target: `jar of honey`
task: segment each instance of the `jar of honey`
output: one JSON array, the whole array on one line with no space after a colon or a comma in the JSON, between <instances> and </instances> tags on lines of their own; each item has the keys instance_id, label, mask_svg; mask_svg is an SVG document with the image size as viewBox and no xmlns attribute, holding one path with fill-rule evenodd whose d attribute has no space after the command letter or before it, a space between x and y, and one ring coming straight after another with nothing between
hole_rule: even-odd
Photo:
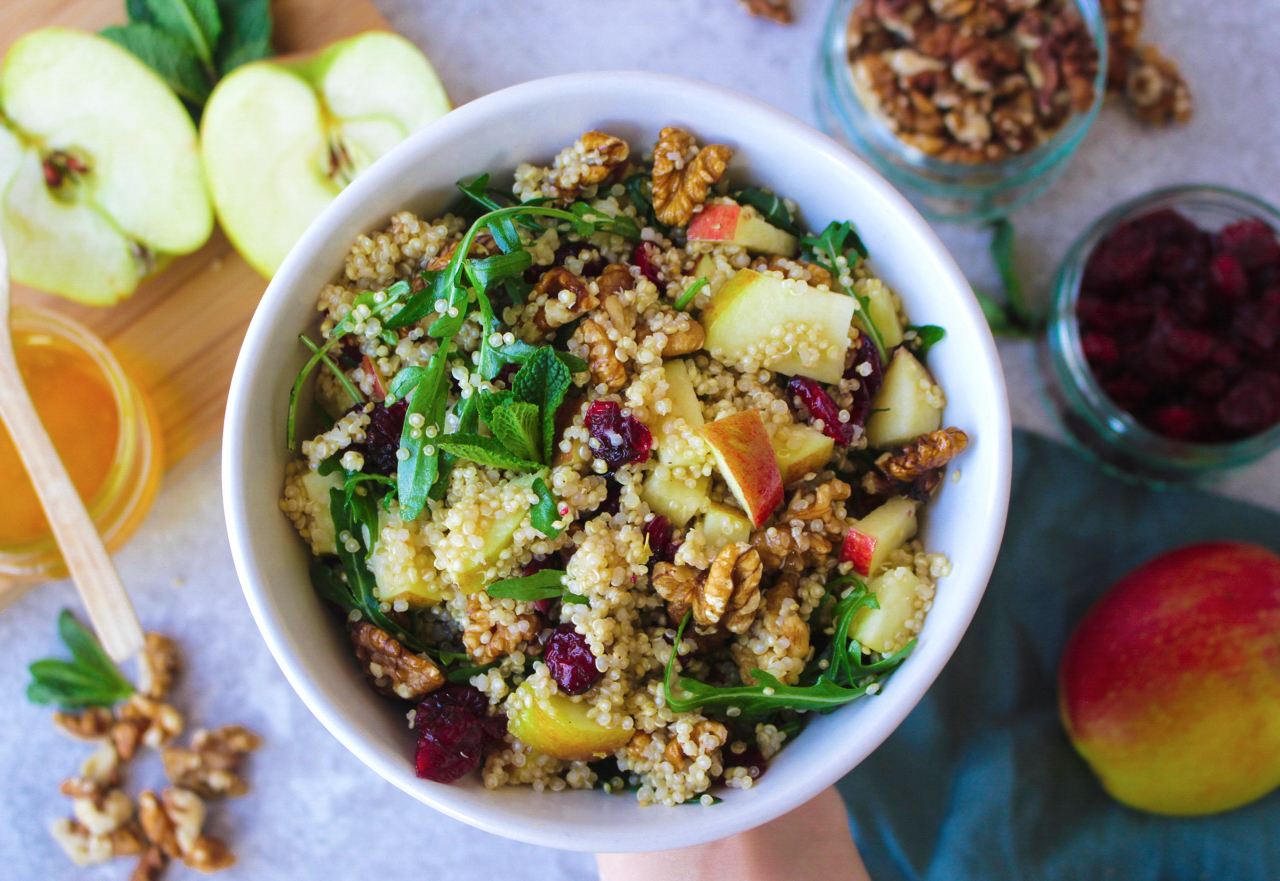
<instances>
[{"instance_id":1,"label":"jar of honey","mask_svg":"<svg viewBox=\"0 0 1280 881\"><path fill-rule=\"evenodd\" d=\"M160 428L150 403L103 343L83 326L55 312L31 307L14 307L10 320L17 363L34 406L109 551L117 550L141 523L155 496L163 465ZM0 577L25 582L66 576L66 569L32 483L7 431L0 425L0 486L4 487L4 500L0 507Z\"/></svg>"}]
</instances>

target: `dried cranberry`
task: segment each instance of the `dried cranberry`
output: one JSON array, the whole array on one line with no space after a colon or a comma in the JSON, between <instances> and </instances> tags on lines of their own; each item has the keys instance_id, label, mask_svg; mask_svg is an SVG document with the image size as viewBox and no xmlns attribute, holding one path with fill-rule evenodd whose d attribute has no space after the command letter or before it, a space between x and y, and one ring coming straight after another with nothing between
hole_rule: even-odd
<instances>
[{"instance_id":1,"label":"dried cranberry","mask_svg":"<svg viewBox=\"0 0 1280 881\"><path fill-rule=\"evenodd\" d=\"M631 416L624 416L618 402L598 400L590 404L584 422L591 436L590 446L596 458L604 460L612 472L624 465L646 461L653 444L652 435L646 426Z\"/></svg>"},{"instance_id":2,"label":"dried cranberry","mask_svg":"<svg viewBox=\"0 0 1280 881\"><path fill-rule=\"evenodd\" d=\"M1210 265L1210 276L1215 290L1227 300L1238 303L1247 299L1249 291L1249 282L1246 272L1238 259L1231 254L1223 252L1215 256Z\"/></svg>"},{"instance_id":3,"label":"dried cranberry","mask_svg":"<svg viewBox=\"0 0 1280 881\"><path fill-rule=\"evenodd\" d=\"M504 717L488 715L488 701L480 691L469 685L446 685L426 696L418 705L415 717L418 740L415 759L417 777L444 783L453 782L478 767L486 749L493 744L502 740L506 727Z\"/></svg>"},{"instance_id":4,"label":"dried cranberry","mask_svg":"<svg viewBox=\"0 0 1280 881\"><path fill-rule=\"evenodd\" d=\"M1146 274L1156 253L1155 231L1136 221L1116 228L1096 246L1086 266L1084 282L1089 287L1111 287L1131 284L1141 280Z\"/></svg>"},{"instance_id":5,"label":"dried cranberry","mask_svg":"<svg viewBox=\"0 0 1280 881\"><path fill-rule=\"evenodd\" d=\"M749 776L754 779L760 778L768 769L768 761L757 746L749 744L741 753L735 753L732 748L722 750L722 764L726 771L731 768L738 767L747 768Z\"/></svg>"},{"instance_id":6,"label":"dried cranberry","mask_svg":"<svg viewBox=\"0 0 1280 881\"><path fill-rule=\"evenodd\" d=\"M1256 270L1268 264L1280 262L1280 244L1273 229L1261 219L1249 218L1234 222L1224 227L1218 232L1218 240L1223 250L1233 255L1246 270Z\"/></svg>"},{"instance_id":7,"label":"dried cranberry","mask_svg":"<svg viewBox=\"0 0 1280 881\"><path fill-rule=\"evenodd\" d=\"M1081 342L1083 352L1090 365L1096 369L1106 370L1116 366L1120 360L1120 351L1114 339L1097 332L1089 332L1082 335Z\"/></svg>"},{"instance_id":8,"label":"dried cranberry","mask_svg":"<svg viewBox=\"0 0 1280 881\"><path fill-rule=\"evenodd\" d=\"M553 266L564 266L568 259L573 258L581 260L584 253L590 253L596 250L591 246L581 242L562 245L554 254ZM596 256L586 260L583 264L581 272L575 274L583 278L598 276L607 265L607 261L596 252Z\"/></svg>"},{"instance_id":9,"label":"dried cranberry","mask_svg":"<svg viewBox=\"0 0 1280 881\"><path fill-rule=\"evenodd\" d=\"M364 472L389 475L396 471L399 464L397 453L400 448L408 401L402 399L389 406L383 405L377 406L370 414L370 424L365 428L366 437L364 441L350 445L350 449L361 453L365 459Z\"/></svg>"},{"instance_id":10,"label":"dried cranberry","mask_svg":"<svg viewBox=\"0 0 1280 881\"><path fill-rule=\"evenodd\" d=\"M610 479L606 481L606 496L599 508L599 512L612 515L620 512L620 505L621 485L616 481Z\"/></svg>"},{"instance_id":11,"label":"dried cranberry","mask_svg":"<svg viewBox=\"0 0 1280 881\"><path fill-rule=\"evenodd\" d=\"M1260 432L1280 421L1280 377L1274 373L1254 371L1244 375L1234 387L1217 404L1217 415L1223 426L1235 437L1246 437Z\"/></svg>"},{"instance_id":12,"label":"dried cranberry","mask_svg":"<svg viewBox=\"0 0 1280 881\"><path fill-rule=\"evenodd\" d=\"M825 389L816 381L807 377L796 376L792 378L787 388L791 395L798 398L813 420L822 422L822 432L843 447L847 447L853 439L855 424L851 418L843 423L839 418L840 410Z\"/></svg>"},{"instance_id":13,"label":"dried cranberry","mask_svg":"<svg viewBox=\"0 0 1280 881\"><path fill-rule=\"evenodd\" d=\"M677 548L672 527L667 517L663 515L655 515L644 525L644 532L647 538L651 552L651 562L673 562L675 553Z\"/></svg>"},{"instance_id":14,"label":"dried cranberry","mask_svg":"<svg viewBox=\"0 0 1280 881\"><path fill-rule=\"evenodd\" d=\"M1200 422L1197 416L1189 407L1178 405L1171 405L1158 411L1155 416L1155 422L1160 432L1166 436L1176 439L1188 439L1199 426Z\"/></svg>"},{"instance_id":15,"label":"dried cranberry","mask_svg":"<svg viewBox=\"0 0 1280 881\"><path fill-rule=\"evenodd\" d=\"M342 337L337 347L337 359L341 367L345 369L353 369L361 364L364 357L359 339L354 334L347 334Z\"/></svg>"},{"instance_id":16,"label":"dried cranberry","mask_svg":"<svg viewBox=\"0 0 1280 881\"><path fill-rule=\"evenodd\" d=\"M596 659L583 635L578 632L572 624L561 624L553 632L545 647L544 660L561 691L569 695L585 694L599 679L601 674L596 665Z\"/></svg>"},{"instance_id":17,"label":"dried cranberry","mask_svg":"<svg viewBox=\"0 0 1280 881\"><path fill-rule=\"evenodd\" d=\"M635 264L640 270L644 277L654 284L660 292L665 289L657 265L660 258L660 249L654 244L650 242L640 242L636 247L633 259Z\"/></svg>"}]
</instances>

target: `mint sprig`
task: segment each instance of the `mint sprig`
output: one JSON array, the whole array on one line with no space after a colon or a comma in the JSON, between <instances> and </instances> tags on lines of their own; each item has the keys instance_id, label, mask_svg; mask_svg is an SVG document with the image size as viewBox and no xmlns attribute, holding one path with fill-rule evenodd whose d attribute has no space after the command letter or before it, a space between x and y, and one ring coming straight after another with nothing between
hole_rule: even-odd
<instances>
[{"instance_id":1,"label":"mint sprig","mask_svg":"<svg viewBox=\"0 0 1280 881\"><path fill-rule=\"evenodd\" d=\"M273 55L270 43L272 24L269 0L126 0L125 6L130 23L105 28L101 34L126 49L155 71L185 103L194 118L198 121L204 104L218 81L240 65Z\"/></svg>"},{"instance_id":2,"label":"mint sprig","mask_svg":"<svg viewBox=\"0 0 1280 881\"><path fill-rule=\"evenodd\" d=\"M545 569L528 576L497 581L487 587L486 591L492 598L508 598L523 602L531 602L547 599L561 598L566 603L588 604L591 600L587 597L569 592L563 587L567 572L561 570Z\"/></svg>"},{"instance_id":3,"label":"mint sprig","mask_svg":"<svg viewBox=\"0 0 1280 881\"><path fill-rule=\"evenodd\" d=\"M37 704L56 704L65 710L72 711L94 706L110 707L134 694L134 687L105 652L96 638L69 610L63 609L58 617L58 634L71 653L73 660L44 659L31 664L29 668L32 678L27 690L28 699Z\"/></svg>"}]
</instances>

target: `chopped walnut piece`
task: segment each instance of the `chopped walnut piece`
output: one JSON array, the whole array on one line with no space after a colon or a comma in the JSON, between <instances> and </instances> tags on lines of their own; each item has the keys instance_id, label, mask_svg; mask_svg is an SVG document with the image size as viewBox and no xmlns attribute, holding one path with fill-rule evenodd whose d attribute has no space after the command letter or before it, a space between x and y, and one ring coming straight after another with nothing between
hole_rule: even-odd
<instances>
[{"instance_id":1,"label":"chopped walnut piece","mask_svg":"<svg viewBox=\"0 0 1280 881\"><path fill-rule=\"evenodd\" d=\"M795 21L789 0L741 0L749 12L754 16L768 19L781 24L789 24Z\"/></svg>"},{"instance_id":2,"label":"chopped walnut piece","mask_svg":"<svg viewBox=\"0 0 1280 881\"><path fill-rule=\"evenodd\" d=\"M781 570L797 573L816 567L827 560L840 545L847 530L843 502L852 495L849 485L837 479L830 479L820 484L804 483L796 489L778 524L758 531L752 537L751 544L759 553L765 571Z\"/></svg>"},{"instance_id":3,"label":"chopped walnut piece","mask_svg":"<svg viewBox=\"0 0 1280 881\"><path fill-rule=\"evenodd\" d=\"M525 606L525 611L517 611L513 620L508 623L504 620L509 612L482 591L469 597L467 607L467 623L464 628L462 640L470 655L480 663L488 663L522 648L537 637L543 626L541 616L529 606Z\"/></svg>"},{"instance_id":4,"label":"chopped walnut piece","mask_svg":"<svg viewBox=\"0 0 1280 881\"><path fill-rule=\"evenodd\" d=\"M176 642L156 632L146 633L144 649L140 659L140 689L146 696L155 700L162 700L166 697L179 671L180 659Z\"/></svg>"},{"instance_id":5,"label":"chopped walnut piece","mask_svg":"<svg viewBox=\"0 0 1280 881\"><path fill-rule=\"evenodd\" d=\"M898 495L921 502L927 502L934 491L941 482L942 472L939 468L924 473L910 481L904 482L894 480L877 471L868 472L863 476L862 488L868 495L880 497Z\"/></svg>"},{"instance_id":6,"label":"chopped walnut piece","mask_svg":"<svg viewBox=\"0 0 1280 881\"><path fill-rule=\"evenodd\" d=\"M693 567L661 562L654 568L653 583L656 592L668 601L668 612L672 622L678 622L692 608L694 621L704 629L722 629L732 633L742 633L750 627L761 601L759 587L762 572L759 554L746 543L740 542L729 545L720 551L707 573Z\"/></svg>"},{"instance_id":7,"label":"chopped walnut piece","mask_svg":"<svg viewBox=\"0 0 1280 881\"><path fill-rule=\"evenodd\" d=\"M966 448L969 438L963 430L952 427L921 435L908 443L897 453L885 453L877 459L876 466L887 476L898 481L911 481L925 473L942 467Z\"/></svg>"},{"instance_id":8,"label":"chopped walnut piece","mask_svg":"<svg viewBox=\"0 0 1280 881\"><path fill-rule=\"evenodd\" d=\"M129 878L129 881L158 881L167 867L169 859L160 848L153 845L147 848L140 858Z\"/></svg>"},{"instance_id":9,"label":"chopped walnut piece","mask_svg":"<svg viewBox=\"0 0 1280 881\"><path fill-rule=\"evenodd\" d=\"M181 859L189 866L203 872L218 871L234 864L234 859L222 840L201 834L205 818L205 806L197 794L181 788L166 789L158 799L154 792L146 791L139 796L139 819L149 841L170 859Z\"/></svg>"},{"instance_id":10,"label":"chopped walnut piece","mask_svg":"<svg viewBox=\"0 0 1280 881\"><path fill-rule=\"evenodd\" d=\"M219 871L229 868L235 864L236 860L224 841L217 837L200 835L189 850L184 856L183 861L189 867L204 873L210 873Z\"/></svg>"},{"instance_id":11,"label":"chopped walnut piece","mask_svg":"<svg viewBox=\"0 0 1280 881\"><path fill-rule=\"evenodd\" d=\"M1100 0L1107 32L1108 58L1107 80L1109 89L1119 91L1124 89L1130 55L1137 49L1139 35L1143 22L1144 0Z\"/></svg>"},{"instance_id":12,"label":"chopped walnut piece","mask_svg":"<svg viewBox=\"0 0 1280 881\"><path fill-rule=\"evenodd\" d=\"M61 819L53 823L50 828L51 834L67 855L76 865L83 866L101 863L117 857L137 855L143 851L143 838L134 824L125 825L103 836L93 835L83 823L70 819Z\"/></svg>"},{"instance_id":13,"label":"chopped walnut piece","mask_svg":"<svg viewBox=\"0 0 1280 881\"><path fill-rule=\"evenodd\" d=\"M131 759L139 743L157 749L166 745L182 732L185 723L183 717L172 705L135 693L117 709L117 722L112 731L112 737L122 760L127 761Z\"/></svg>"},{"instance_id":14,"label":"chopped walnut piece","mask_svg":"<svg viewBox=\"0 0 1280 881\"><path fill-rule=\"evenodd\" d=\"M78 797L73 800L73 813L78 821L84 825L93 836L105 836L125 825L133 816L134 807L131 799L121 789L115 788L95 795Z\"/></svg>"},{"instance_id":15,"label":"chopped walnut piece","mask_svg":"<svg viewBox=\"0 0 1280 881\"><path fill-rule=\"evenodd\" d=\"M467 257L485 257L494 256L500 253L500 249L492 235L487 232L481 232L476 235L468 249ZM462 240L460 239L453 242L427 264L426 269L430 271L437 271L445 269L457 252ZM415 278L421 277L415 273Z\"/></svg>"},{"instance_id":16,"label":"chopped walnut piece","mask_svg":"<svg viewBox=\"0 0 1280 881\"><path fill-rule=\"evenodd\" d=\"M70 714L56 711L53 715L53 722L58 731L70 737L83 740L98 740L107 737L114 720L109 709L102 707L91 707L78 714Z\"/></svg>"},{"instance_id":17,"label":"chopped walnut piece","mask_svg":"<svg viewBox=\"0 0 1280 881\"><path fill-rule=\"evenodd\" d=\"M686 313L674 310L659 309L640 328L637 335L637 342L641 343L648 338L657 334L663 334L665 338L660 354L665 360L694 352L702 348L706 337L705 330L701 324Z\"/></svg>"},{"instance_id":18,"label":"chopped walnut piece","mask_svg":"<svg viewBox=\"0 0 1280 881\"><path fill-rule=\"evenodd\" d=\"M698 150L692 134L675 127L662 128L655 148L652 175L653 202L659 221L671 226L685 226L690 222L695 208L704 202L712 185L721 179L732 156L732 150L725 145L709 145Z\"/></svg>"},{"instance_id":19,"label":"chopped walnut piece","mask_svg":"<svg viewBox=\"0 0 1280 881\"><path fill-rule=\"evenodd\" d=\"M119 758L113 745L106 743L95 750L81 765L79 776L68 779L60 785L59 792L71 798L97 798L120 785Z\"/></svg>"},{"instance_id":20,"label":"chopped walnut piece","mask_svg":"<svg viewBox=\"0 0 1280 881\"><path fill-rule=\"evenodd\" d=\"M528 296L528 303L538 304L531 323L543 337L549 336L558 328L574 320L599 305L598 297L590 293L585 282L564 267L554 267L543 273Z\"/></svg>"},{"instance_id":21,"label":"chopped walnut piece","mask_svg":"<svg viewBox=\"0 0 1280 881\"><path fill-rule=\"evenodd\" d=\"M1173 123L1182 124L1189 122L1192 116L1192 101L1189 89L1176 62L1163 55L1154 45L1143 45L1129 58L1124 87L1124 96L1128 107L1134 115L1147 124L1156 127L1165 127Z\"/></svg>"},{"instance_id":22,"label":"chopped walnut piece","mask_svg":"<svg viewBox=\"0 0 1280 881\"><path fill-rule=\"evenodd\" d=\"M354 645L357 658L366 671L366 678L374 690L387 696L413 700L439 688L444 682L444 676L430 659L417 655L404 648L400 642L378 627L364 621L353 624L349 629L349 637Z\"/></svg>"},{"instance_id":23,"label":"chopped walnut piece","mask_svg":"<svg viewBox=\"0 0 1280 881\"><path fill-rule=\"evenodd\" d=\"M262 741L257 735L238 725L220 727L211 732L201 730L194 735L192 748L169 747L162 752L162 760L167 777L176 785L195 792L204 799L217 799L243 796L248 790L248 785L238 773L246 755L260 747Z\"/></svg>"},{"instance_id":24,"label":"chopped walnut piece","mask_svg":"<svg viewBox=\"0 0 1280 881\"><path fill-rule=\"evenodd\" d=\"M593 385L604 385L609 393L621 390L628 382L628 375L625 366L617 357L615 340L611 339L607 330L593 319L588 318L582 321L574 331L575 342L587 351L587 358Z\"/></svg>"},{"instance_id":25,"label":"chopped walnut piece","mask_svg":"<svg viewBox=\"0 0 1280 881\"><path fill-rule=\"evenodd\" d=\"M799 577L792 573L783 573L765 595L763 607L751 629L736 640L730 650L744 683L752 685L757 683L750 670L758 669L771 673L784 683L795 684L798 680L808 654L810 634L809 627L800 615L798 596Z\"/></svg>"}]
</instances>

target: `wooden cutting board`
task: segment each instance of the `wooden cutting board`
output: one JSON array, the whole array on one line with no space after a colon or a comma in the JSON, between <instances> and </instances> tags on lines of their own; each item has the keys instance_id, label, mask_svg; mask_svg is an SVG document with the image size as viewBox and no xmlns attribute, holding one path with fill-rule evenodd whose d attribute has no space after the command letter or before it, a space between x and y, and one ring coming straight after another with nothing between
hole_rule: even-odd
<instances>
[{"instance_id":1,"label":"wooden cutting board","mask_svg":"<svg viewBox=\"0 0 1280 881\"><path fill-rule=\"evenodd\" d=\"M46 306L81 321L102 337L155 404L163 431L167 468L191 456L193 462L217 448L213 440L220 432L230 378L243 336L267 282L239 257L219 229L198 252L176 259L166 270L143 283L128 301L106 308L84 306L14 285L13 302ZM371 29L389 29L387 22L370 0L272 0L275 49L281 54L310 51L347 36ZM23 34L35 28L57 25L96 31L108 25L125 22L124 0L0 0L0 53Z\"/></svg>"}]
</instances>

